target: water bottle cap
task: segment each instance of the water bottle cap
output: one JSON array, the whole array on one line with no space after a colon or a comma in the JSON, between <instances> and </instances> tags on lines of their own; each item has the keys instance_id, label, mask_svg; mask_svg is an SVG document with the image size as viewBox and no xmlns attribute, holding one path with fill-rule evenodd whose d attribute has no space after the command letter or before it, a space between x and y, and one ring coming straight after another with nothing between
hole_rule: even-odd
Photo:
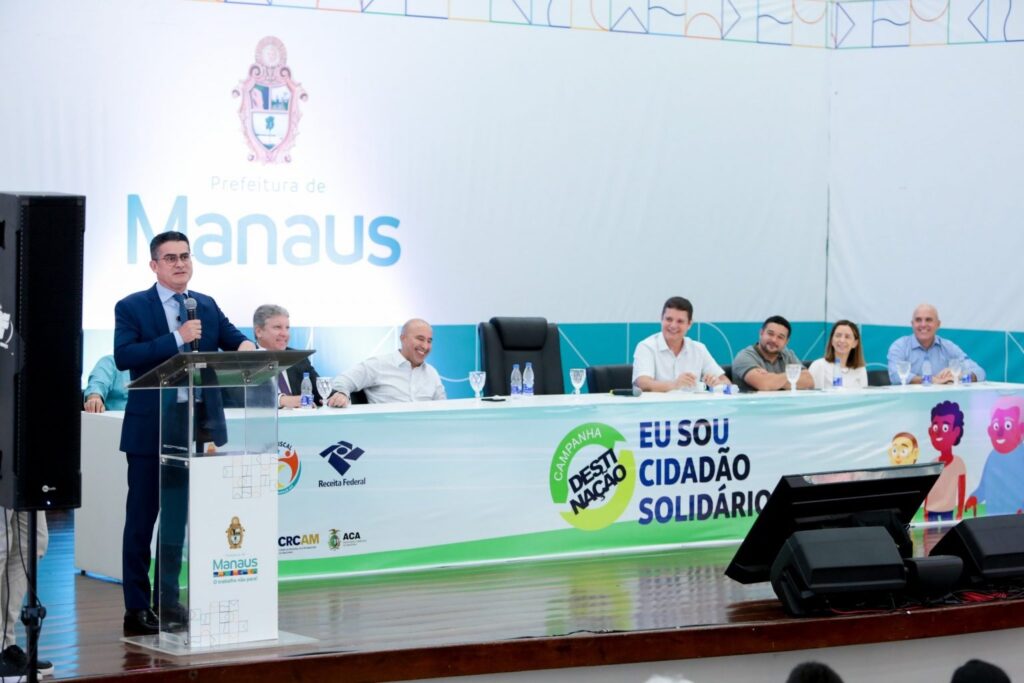
<instances>
[{"instance_id":1,"label":"water bottle cap","mask_svg":"<svg viewBox=\"0 0 1024 683\"><path fill-rule=\"evenodd\" d=\"M303 378L309 378L310 374L309 372L304 372L303 374Z\"/></svg>"},{"instance_id":2,"label":"water bottle cap","mask_svg":"<svg viewBox=\"0 0 1024 683\"><path fill-rule=\"evenodd\" d=\"M514 363L513 365L513 369L518 369L519 367L519 363Z\"/></svg>"},{"instance_id":3,"label":"water bottle cap","mask_svg":"<svg viewBox=\"0 0 1024 683\"><path fill-rule=\"evenodd\" d=\"M532 368L532 362L526 362L525 365L528 368Z\"/></svg>"}]
</instances>

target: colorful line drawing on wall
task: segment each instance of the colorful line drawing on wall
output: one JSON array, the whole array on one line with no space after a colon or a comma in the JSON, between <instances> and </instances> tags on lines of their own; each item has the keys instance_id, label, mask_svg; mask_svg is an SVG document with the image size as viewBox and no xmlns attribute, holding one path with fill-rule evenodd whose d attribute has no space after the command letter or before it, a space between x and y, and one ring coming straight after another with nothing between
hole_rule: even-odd
<instances>
[{"instance_id":1,"label":"colorful line drawing on wall","mask_svg":"<svg viewBox=\"0 0 1024 683\"><path fill-rule=\"evenodd\" d=\"M385 15L412 18L647 35L829 49L861 49L970 44L1024 42L1024 8L1010 0L212 0L225 4L359 14Z\"/></svg>"}]
</instances>

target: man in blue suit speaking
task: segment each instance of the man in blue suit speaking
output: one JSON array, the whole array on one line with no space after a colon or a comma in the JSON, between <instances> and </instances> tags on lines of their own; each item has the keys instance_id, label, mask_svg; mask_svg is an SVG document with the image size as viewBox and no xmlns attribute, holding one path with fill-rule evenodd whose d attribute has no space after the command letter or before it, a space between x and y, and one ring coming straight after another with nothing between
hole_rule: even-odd
<instances>
[{"instance_id":1,"label":"man in blue suit speaking","mask_svg":"<svg viewBox=\"0 0 1024 683\"><path fill-rule=\"evenodd\" d=\"M199 351L234 350L253 350L256 346L233 326L211 297L187 289L193 270L189 242L186 234L170 231L156 235L150 243L151 259L149 265L158 280L153 287L127 296L115 305L114 357L118 369L128 371L134 380L198 340ZM164 614L173 616L181 607L177 602L177 580L163 590L152 591L149 579L150 552L153 530L159 511L160 433L160 405L162 390L130 391L123 422L120 449L128 455L128 489L123 537L123 591L125 604L124 631L126 636L156 634L159 622L154 611L163 599ZM208 400L206 420L215 424L221 411L219 400ZM189 320L185 310L185 298L193 298L197 303L195 319ZM210 399L220 399L211 393Z\"/></svg>"}]
</instances>

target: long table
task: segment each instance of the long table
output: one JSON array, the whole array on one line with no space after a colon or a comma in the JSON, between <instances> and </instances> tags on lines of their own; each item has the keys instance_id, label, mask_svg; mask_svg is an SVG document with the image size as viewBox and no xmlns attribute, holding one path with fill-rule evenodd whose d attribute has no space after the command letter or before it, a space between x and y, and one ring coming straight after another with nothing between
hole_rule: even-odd
<instances>
[{"instance_id":1,"label":"long table","mask_svg":"<svg viewBox=\"0 0 1024 683\"><path fill-rule=\"evenodd\" d=\"M654 547L733 542L741 539L782 474L887 466L893 436L905 432L917 437L920 463L938 458L928 434L933 406L950 400L964 415L963 435L953 452L966 463L968 495L976 489L988 460L993 449L987 429L998 403L1024 402L1024 385L983 383L956 387L892 387L863 390L779 392L735 396L681 393L620 397L604 395L542 396L498 403L465 399L423 404L393 404L279 413L279 551L281 578L304 577L592 553L624 552ZM110 412L99 415L83 414L83 506L76 519L76 565L83 570L119 578L125 483L124 457L116 451L122 414ZM229 520L208 521L209 533L222 535ZM240 415L228 410L229 433L241 427Z\"/></svg>"}]
</instances>

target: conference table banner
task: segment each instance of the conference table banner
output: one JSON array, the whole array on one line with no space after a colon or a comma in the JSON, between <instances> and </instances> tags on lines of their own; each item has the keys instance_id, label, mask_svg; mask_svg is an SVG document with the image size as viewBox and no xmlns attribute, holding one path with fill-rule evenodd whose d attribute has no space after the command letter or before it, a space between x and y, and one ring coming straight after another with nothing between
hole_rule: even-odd
<instances>
[{"instance_id":1,"label":"conference table banner","mask_svg":"<svg viewBox=\"0 0 1024 683\"><path fill-rule=\"evenodd\" d=\"M1023 385L985 383L958 387L896 387L828 392L808 391L742 395L651 394L636 398L604 396L541 396L497 403L470 399L422 404L364 406L281 413L278 475L280 510L278 546L281 578L712 543L741 539L782 475L941 461L947 466L917 520L944 520L966 515L1015 513L1024 507ZM230 428L243 424L229 413Z\"/></svg>"}]
</instances>

